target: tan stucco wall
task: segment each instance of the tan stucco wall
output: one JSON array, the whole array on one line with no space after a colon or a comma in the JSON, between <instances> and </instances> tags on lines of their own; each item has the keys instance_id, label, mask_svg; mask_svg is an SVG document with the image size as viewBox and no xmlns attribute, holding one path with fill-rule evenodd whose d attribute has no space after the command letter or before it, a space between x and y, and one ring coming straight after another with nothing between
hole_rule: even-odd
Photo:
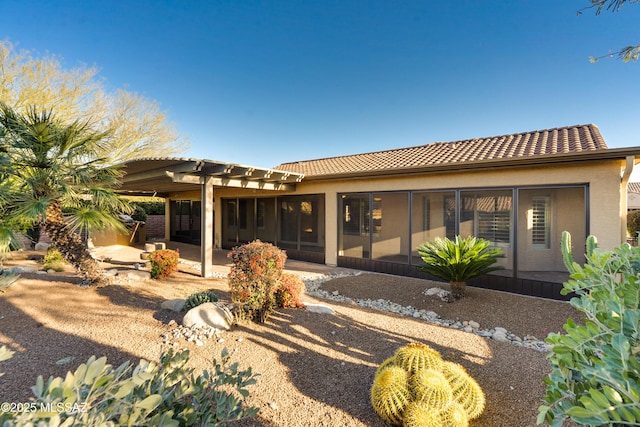
<instances>
[{"instance_id":1,"label":"tan stucco wall","mask_svg":"<svg viewBox=\"0 0 640 427\"><path fill-rule=\"evenodd\" d=\"M500 169L469 172L442 173L427 175L407 175L400 177L371 177L364 179L324 181L325 182L304 181L298 184L295 192L280 192L226 188L216 188L214 193L216 210L221 206L220 199L231 197L254 197L293 194L325 194L325 209L326 264L333 265L337 263L338 237L338 193L357 192L379 192L399 190L423 190L473 188L483 188L577 184L589 184L589 232L598 238L600 246L604 249L610 249L622 243L624 238L621 233L623 221L626 221L626 212L620 212L626 192L621 190L620 180L623 162L619 161L594 162L547 166L533 166L525 168ZM571 215L576 206L569 201L562 201L558 206L557 216ZM216 234L215 243L219 245L219 235L222 228L221 213L215 212L215 226ZM574 236L574 247L577 253L583 246L585 236ZM182 199L192 198L188 195L181 195ZM194 200L198 200L199 194L194 194ZM562 232L564 230L556 230L555 235ZM552 254L552 258L557 259L557 254Z\"/></svg>"}]
</instances>

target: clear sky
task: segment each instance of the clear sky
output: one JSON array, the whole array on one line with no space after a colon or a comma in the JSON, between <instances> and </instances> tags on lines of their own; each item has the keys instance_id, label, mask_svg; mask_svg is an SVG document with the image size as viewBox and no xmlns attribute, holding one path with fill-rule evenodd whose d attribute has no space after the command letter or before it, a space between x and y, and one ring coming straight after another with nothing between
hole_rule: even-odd
<instances>
[{"instance_id":1,"label":"clear sky","mask_svg":"<svg viewBox=\"0 0 640 427\"><path fill-rule=\"evenodd\" d=\"M590 4L588 0L509 0L403 1L303 0L253 1L45 0L0 0L0 37L37 54L52 53L62 57L65 69L82 64L97 65L109 88L124 87L160 102L169 118L192 145L186 156L268 167L285 162L496 135L595 122L610 148L640 146L639 125L640 62L625 64L614 58L591 64L588 59L640 42L640 4L626 4L619 13L587 11L577 17L576 12Z\"/></svg>"}]
</instances>

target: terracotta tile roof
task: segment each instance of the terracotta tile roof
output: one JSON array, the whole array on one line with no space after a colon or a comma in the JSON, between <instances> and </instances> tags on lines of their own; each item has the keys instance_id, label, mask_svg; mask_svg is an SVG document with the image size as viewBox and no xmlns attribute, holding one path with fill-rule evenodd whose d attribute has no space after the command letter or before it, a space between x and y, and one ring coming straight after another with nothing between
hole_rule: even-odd
<instances>
[{"instance_id":1,"label":"terracotta tile roof","mask_svg":"<svg viewBox=\"0 0 640 427\"><path fill-rule=\"evenodd\" d=\"M607 149L606 143L602 137L597 126L593 124L587 124L506 135L449 142L435 142L426 145L328 158L286 163L276 166L276 169L304 174L305 177L335 175L355 174L359 172L386 171L397 169L417 168L451 164L458 164L474 162L522 158L549 155L574 153Z\"/></svg>"},{"instance_id":2,"label":"terracotta tile roof","mask_svg":"<svg viewBox=\"0 0 640 427\"><path fill-rule=\"evenodd\" d=\"M627 185L627 192L630 193L640 193L640 182L629 182Z\"/></svg>"}]
</instances>

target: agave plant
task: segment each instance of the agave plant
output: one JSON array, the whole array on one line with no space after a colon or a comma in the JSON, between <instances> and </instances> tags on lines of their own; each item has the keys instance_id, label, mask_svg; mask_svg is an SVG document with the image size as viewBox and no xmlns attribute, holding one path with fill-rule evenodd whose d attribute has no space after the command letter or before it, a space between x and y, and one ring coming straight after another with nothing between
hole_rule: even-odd
<instances>
[{"instance_id":1,"label":"agave plant","mask_svg":"<svg viewBox=\"0 0 640 427\"><path fill-rule=\"evenodd\" d=\"M474 277L504 268L494 265L498 259L505 255L499 248L493 247L490 241L472 236L464 238L457 235L453 241L447 238L437 238L432 241L424 243L417 247L418 252L425 264L420 267L422 271L450 282L453 299L458 299L465 296L466 282Z\"/></svg>"}]
</instances>

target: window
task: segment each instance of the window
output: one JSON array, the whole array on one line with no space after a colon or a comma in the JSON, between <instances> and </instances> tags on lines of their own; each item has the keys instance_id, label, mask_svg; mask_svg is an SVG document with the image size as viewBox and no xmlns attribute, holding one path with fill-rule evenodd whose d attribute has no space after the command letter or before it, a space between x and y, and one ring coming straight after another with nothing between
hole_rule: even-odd
<instances>
[{"instance_id":1,"label":"window","mask_svg":"<svg viewBox=\"0 0 640 427\"><path fill-rule=\"evenodd\" d=\"M422 214L422 230L429 230L431 226L430 215L431 215L430 206L430 200L428 196L423 196L422 201L422 207L423 205Z\"/></svg>"},{"instance_id":2,"label":"window","mask_svg":"<svg viewBox=\"0 0 640 427\"><path fill-rule=\"evenodd\" d=\"M230 227L236 227L237 225L237 218L236 201L228 200L226 201L227 205L227 225Z\"/></svg>"},{"instance_id":3,"label":"window","mask_svg":"<svg viewBox=\"0 0 640 427\"><path fill-rule=\"evenodd\" d=\"M239 227L242 229L247 229L248 225L249 202L253 203L253 200L243 199L239 199Z\"/></svg>"},{"instance_id":4,"label":"window","mask_svg":"<svg viewBox=\"0 0 640 427\"><path fill-rule=\"evenodd\" d=\"M299 211L298 207L297 198L283 198L280 202L280 241L297 242L298 230L298 215Z\"/></svg>"},{"instance_id":5,"label":"window","mask_svg":"<svg viewBox=\"0 0 640 427\"><path fill-rule=\"evenodd\" d=\"M532 202L531 230L532 234L532 243L533 247L543 249L548 249L550 244L549 231L549 197L533 197Z\"/></svg>"},{"instance_id":6,"label":"window","mask_svg":"<svg viewBox=\"0 0 640 427\"><path fill-rule=\"evenodd\" d=\"M461 211L460 216L461 230L460 234L464 237L471 234L490 241L499 246L508 247L511 245L511 227L512 195L511 191L488 191L471 194L467 193L461 196Z\"/></svg>"},{"instance_id":7,"label":"window","mask_svg":"<svg viewBox=\"0 0 640 427\"><path fill-rule=\"evenodd\" d=\"M477 210L477 236L496 243L501 243L510 244L510 218L511 214L510 205L510 201L503 200L499 197L481 198L479 201L488 204L487 210Z\"/></svg>"},{"instance_id":8,"label":"window","mask_svg":"<svg viewBox=\"0 0 640 427\"><path fill-rule=\"evenodd\" d=\"M368 235L369 231L369 220L370 216L369 201L369 195L364 196L343 196L343 230L344 234L355 235ZM381 226L381 217L378 220L378 226Z\"/></svg>"},{"instance_id":9,"label":"window","mask_svg":"<svg viewBox=\"0 0 640 427\"><path fill-rule=\"evenodd\" d=\"M314 197L301 200L300 205L300 241L307 243L316 243L318 240L318 212L317 201Z\"/></svg>"},{"instance_id":10,"label":"window","mask_svg":"<svg viewBox=\"0 0 640 427\"><path fill-rule=\"evenodd\" d=\"M266 206L266 202L264 201L259 200L257 203L257 210L256 214L257 216L256 221L256 225L258 229L263 229L265 228Z\"/></svg>"}]
</instances>

